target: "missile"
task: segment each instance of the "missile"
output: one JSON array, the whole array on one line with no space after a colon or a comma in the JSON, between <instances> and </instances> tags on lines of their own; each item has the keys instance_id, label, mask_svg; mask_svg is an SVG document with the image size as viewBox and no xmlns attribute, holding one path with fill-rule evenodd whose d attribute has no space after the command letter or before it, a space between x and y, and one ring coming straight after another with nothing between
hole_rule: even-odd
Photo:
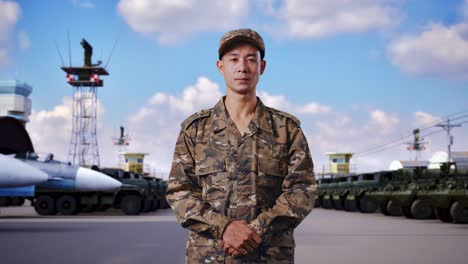
<instances>
[{"instance_id":1,"label":"missile","mask_svg":"<svg viewBox=\"0 0 468 264\"><path fill-rule=\"evenodd\" d=\"M48 188L72 190L83 191L101 191L114 190L119 188L123 185L118 181L104 174L87 168L71 165L70 163L66 163L54 160L52 154L47 155L44 160L39 160L37 153L27 153L26 155L17 158L26 164L41 170L48 175L48 181L37 185L38 188Z\"/></svg>"},{"instance_id":2,"label":"missile","mask_svg":"<svg viewBox=\"0 0 468 264\"><path fill-rule=\"evenodd\" d=\"M0 154L0 187L4 188L17 187L21 187L39 184L47 181L49 177L47 174L39 169L29 165L23 162L12 157Z\"/></svg>"}]
</instances>

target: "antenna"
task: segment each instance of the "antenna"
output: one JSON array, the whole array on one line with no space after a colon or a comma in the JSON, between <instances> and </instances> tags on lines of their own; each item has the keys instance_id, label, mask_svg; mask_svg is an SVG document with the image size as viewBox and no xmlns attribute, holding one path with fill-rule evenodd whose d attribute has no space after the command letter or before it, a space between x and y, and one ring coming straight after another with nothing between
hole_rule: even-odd
<instances>
[{"instance_id":1,"label":"antenna","mask_svg":"<svg viewBox=\"0 0 468 264\"><path fill-rule=\"evenodd\" d=\"M61 53L58 47L57 42L58 41L54 40L55 46L58 54L61 60L62 66L63 67L65 66L63 58Z\"/></svg>"},{"instance_id":2,"label":"antenna","mask_svg":"<svg viewBox=\"0 0 468 264\"><path fill-rule=\"evenodd\" d=\"M71 54L70 39L70 33L68 29L67 31L68 39L68 43L69 59L69 67L71 67Z\"/></svg>"},{"instance_id":3,"label":"antenna","mask_svg":"<svg viewBox=\"0 0 468 264\"><path fill-rule=\"evenodd\" d=\"M114 44L111 50L111 52L107 61L104 67L106 69L108 65L113 54L113 52L117 44L118 40L118 37L114 42Z\"/></svg>"},{"instance_id":4,"label":"antenna","mask_svg":"<svg viewBox=\"0 0 468 264\"><path fill-rule=\"evenodd\" d=\"M445 124L441 123L436 126L441 127L447 132L448 142L448 162L451 162L451 147L453 144L453 137L450 132L451 132L451 129L455 127L461 127L461 123L457 124L450 124L450 119L447 119L447 120ZM451 119L454 120L456 119ZM459 119L458 117L457 119Z\"/></svg>"}]
</instances>

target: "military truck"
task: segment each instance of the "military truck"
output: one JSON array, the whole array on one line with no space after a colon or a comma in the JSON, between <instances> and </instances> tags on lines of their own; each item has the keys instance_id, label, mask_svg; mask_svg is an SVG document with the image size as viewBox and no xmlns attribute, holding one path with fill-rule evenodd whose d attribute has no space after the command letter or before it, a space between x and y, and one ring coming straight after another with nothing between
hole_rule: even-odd
<instances>
[{"instance_id":1,"label":"military truck","mask_svg":"<svg viewBox=\"0 0 468 264\"><path fill-rule=\"evenodd\" d=\"M112 208L119 209L124 213L128 215L137 215L144 212L148 212L157 208L161 188L157 182L144 179L142 175L127 172L120 169L112 168L104 168L100 169L93 165L93 169L101 172L123 183L121 188L115 191L87 192L81 192L48 187L48 186L40 186L36 187L36 193L34 203L34 207L36 212L41 215L54 215L58 213L64 215L75 215L84 212L103 211Z\"/></svg>"},{"instance_id":2,"label":"military truck","mask_svg":"<svg viewBox=\"0 0 468 264\"><path fill-rule=\"evenodd\" d=\"M377 182L376 187L366 193L366 197L371 200L378 205L381 213L388 216L402 216L402 211L401 206L396 203L391 197L393 191L397 191L404 187L407 183L408 176L406 170L399 170L395 171L381 171L378 177L376 177Z\"/></svg>"},{"instance_id":3,"label":"military truck","mask_svg":"<svg viewBox=\"0 0 468 264\"><path fill-rule=\"evenodd\" d=\"M345 200L345 210L346 208L350 211L354 211L358 210L363 213L375 213L379 209L378 205L378 201L369 195L377 191L381 188L386 177L389 172L385 171L381 171L379 172L369 173L365 173L354 176L351 181L353 185Z\"/></svg>"},{"instance_id":4,"label":"military truck","mask_svg":"<svg viewBox=\"0 0 468 264\"><path fill-rule=\"evenodd\" d=\"M350 177L347 175L341 175L335 178L335 182L332 186L331 195L332 204L334 209L339 210L343 210L344 208L344 202L345 198L349 192L349 188L351 187Z\"/></svg>"},{"instance_id":5,"label":"military truck","mask_svg":"<svg viewBox=\"0 0 468 264\"><path fill-rule=\"evenodd\" d=\"M435 217L434 209L426 199L422 199L418 197L418 193L422 195L434 187L440 179L440 170L427 170L427 168L417 168L404 170L404 180L398 184L392 183L394 187L387 197L393 207L388 206L387 209L391 216L393 211L397 211L399 206L403 215L408 218L423 219L429 219Z\"/></svg>"},{"instance_id":6,"label":"military truck","mask_svg":"<svg viewBox=\"0 0 468 264\"><path fill-rule=\"evenodd\" d=\"M468 223L468 168L458 168L452 163L446 163L441 168L440 172L441 176L429 190L422 192L418 192L418 198L422 199L431 205L431 207L435 209L435 213L438 219L443 222Z\"/></svg>"},{"instance_id":7,"label":"military truck","mask_svg":"<svg viewBox=\"0 0 468 264\"><path fill-rule=\"evenodd\" d=\"M318 191L318 196L319 202L322 208L327 209L331 209L333 208L332 197L332 191L335 185L335 179L332 177L328 177L326 178L322 178L319 180Z\"/></svg>"}]
</instances>

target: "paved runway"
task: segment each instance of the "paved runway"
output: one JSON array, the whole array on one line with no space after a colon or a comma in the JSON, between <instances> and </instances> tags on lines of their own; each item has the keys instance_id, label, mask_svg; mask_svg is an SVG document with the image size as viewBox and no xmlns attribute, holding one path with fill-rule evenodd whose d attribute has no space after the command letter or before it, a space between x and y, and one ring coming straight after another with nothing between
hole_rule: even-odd
<instances>
[{"instance_id":1,"label":"paved runway","mask_svg":"<svg viewBox=\"0 0 468 264\"><path fill-rule=\"evenodd\" d=\"M97 263L101 264L176 263L183 263L186 233L178 224L169 209L139 216L126 216L116 212L82 215L70 217L66 216L44 217L37 216L31 207L0 208L0 264L30 263L67 264ZM441 223L437 220L426 220L422 221L388 217L378 214L365 215L358 213L349 213L331 210L315 209L296 230L296 263L313 263L328 264L357 263L361 264L380 263L406 263L417 264L442 263L456 264L468 263L468 225L460 225Z\"/></svg>"}]
</instances>

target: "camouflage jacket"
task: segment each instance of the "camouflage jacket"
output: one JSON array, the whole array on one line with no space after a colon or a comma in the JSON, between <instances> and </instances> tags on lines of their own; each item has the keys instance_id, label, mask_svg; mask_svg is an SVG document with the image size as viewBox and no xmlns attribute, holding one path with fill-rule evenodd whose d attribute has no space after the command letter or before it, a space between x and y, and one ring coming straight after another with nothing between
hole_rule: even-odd
<instances>
[{"instance_id":1,"label":"camouflage jacket","mask_svg":"<svg viewBox=\"0 0 468 264\"><path fill-rule=\"evenodd\" d=\"M267 107L257 98L256 112L245 133L241 135L230 118L222 98L213 108L199 112L191 116L182 123L182 128L177 140L166 197L181 225L190 230L187 245L187 262L192 263L210 259L207 263L238 263L226 260L233 258L225 254L219 244L224 230L231 220L245 220L262 238L262 243L257 251L241 258L255 263L267 258L269 248L274 247L288 248L294 252L293 230L307 215L312 209L317 187L313 170L313 164L307 142L298 119L286 113Z\"/></svg>"}]
</instances>

